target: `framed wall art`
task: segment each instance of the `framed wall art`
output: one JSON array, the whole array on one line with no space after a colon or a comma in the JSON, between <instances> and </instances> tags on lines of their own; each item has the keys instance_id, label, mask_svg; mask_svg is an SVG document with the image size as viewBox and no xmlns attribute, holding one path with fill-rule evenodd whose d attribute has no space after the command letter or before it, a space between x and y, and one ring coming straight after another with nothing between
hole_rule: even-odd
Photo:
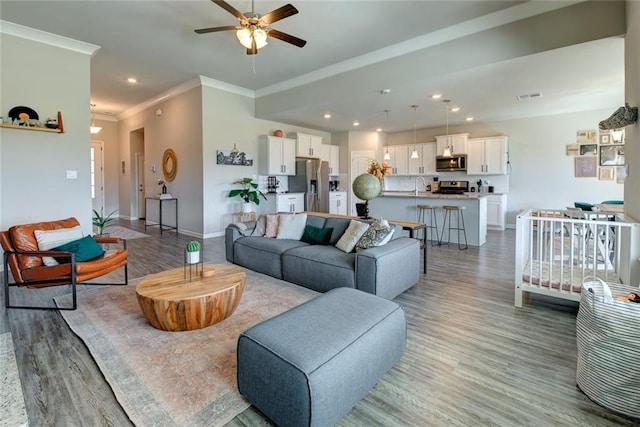
<instances>
[{"instance_id":1,"label":"framed wall art","mask_svg":"<svg viewBox=\"0 0 640 427\"><path fill-rule=\"evenodd\" d=\"M612 167L601 167L599 171L599 179L605 181L613 181L615 169Z\"/></svg>"},{"instance_id":2,"label":"framed wall art","mask_svg":"<svg viewBox=\"0 0 640 427\"><path fill-rule=\"evenodd\" d=\"M254 157L252 153L245 152L236 150L217 150L217 164L222 165L250 166L253 166L254 161Z\"/></svg>"},{"instance_id":3,"label":"framed wall art","mask_svg":"<svg viewBox=\"0 0 640 427\"><path fill-rule=\"evenodd\" d=\"M611 135L607 133L603 133L605 134L600 134L600 144L609 144L611 141Z\"/></svg>"},{"instance_id":4,"label":"framed wall art","mask_svg":"<svg viewBox=\"0 0 640 427\"><path fill-rule=\"evenodd\" d=\"M597 177L597 156L580 156L575 158L575 169L574 173L575 177Z\"/></svg>"},{"instance_id":5,"label":"framed wall art","mask_svg":"<svg viewBox=\"0 0 640 427\"><path fill-rule=\"evenodd\" d=\"M591 155L595 156L599 153L597 152L598 148L597 144L583 144L581 145L580 146L580 155Z\"/></svg>"},{"instance_id":6,"label":"framed wall art","mask_svg":"<svg viewBox=\"0 0 640 427\"><path fill-rule=\"evenodd\" d=\"M595 143L597 143L597 131L595 130L581 130L576 132L576 142L580 144Z\"/></svg>"},{"instance_id":7,"label":"framed wall art","mask_svg":"<svg viewBox=\"0 0 640 427\"><path fill-rule=\"evenodd\" d=\"M566 155L569 156L574 156L579 155L580 149L578 144L567 144L566 147Z\"/></svg>"},{"instance_id":8,"label":"framed wall art","mask_svg":"<svg viewBox=\"0 0 640 427\"><path fill-rule=\"evenodd\" d=\"M624 145L606 145L604 146L600 146L600 166L621 166L625 164L624 151Z\"/></svg>"}]
</instances>

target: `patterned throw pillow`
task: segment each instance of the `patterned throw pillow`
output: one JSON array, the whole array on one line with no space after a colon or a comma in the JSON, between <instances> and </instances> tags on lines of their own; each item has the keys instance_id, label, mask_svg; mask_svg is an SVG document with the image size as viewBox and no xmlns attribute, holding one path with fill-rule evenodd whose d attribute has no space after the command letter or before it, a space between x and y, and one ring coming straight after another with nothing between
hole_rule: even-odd
<instances>
[{"instance_id":1,"label":"patterned throw pillow","mask_svg":"<svg viewBox=\"0 0 640 427\"><path fill-rule=\"evenodd\" d=\"M362 235L366 232L370 225L359 221L351 220L347 228L342 236L335 245L339 249L346 253L352 252Z\"/></svg>"},{"instance_id":2,"label":"patterned throw pillow","mask_svg":"<svg viewBox=\"0 0 640 427\"><path fill-rule=\"evenodd\" d=\"M268 214L266 220L266 224L264 237L276 238L279 224L279 214Z\"/></svg>"},{"instance_id":3,"label":"patterned throw pillow","mask_svg":"<svg viewBox=\"0 0 640 427\"><path fill-rule=\"evenodd\" d=\"M356 253L368 248L382 246L390 241L392 237L394 229L390 226L386 220L379 218L380 219L375 219L367 230L358 241L355 248Z\"/></svg>"}]
</instances>

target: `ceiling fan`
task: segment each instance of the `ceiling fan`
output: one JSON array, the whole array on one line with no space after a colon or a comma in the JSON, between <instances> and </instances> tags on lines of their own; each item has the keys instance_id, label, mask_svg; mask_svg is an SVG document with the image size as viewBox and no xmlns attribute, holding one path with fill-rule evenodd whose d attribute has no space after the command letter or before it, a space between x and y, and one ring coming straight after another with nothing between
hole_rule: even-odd
<instances>
[{"instance_id":1,"label":"ceiling fan","mask_svg":"<svg viewBox=\"0 0 640 427\"><path fill-rule=\"evenodd\" d=\"M195 32L199 34L231 30L235 30L240 43L247 49L247 55L252 55L257 54L258 50L266 45L268 36L281 40L299 47L305 46L306 41L296 37L269 27L270 24L298 13L298 11L292 4L287 4L264 15L261 15L254 12L254 1L252 0L252 11L244 14L240 12L226 2L221 0L211 0L216 4L235 16L239 21L240 25L196 29Z\"/></svg>"}]
</instances>

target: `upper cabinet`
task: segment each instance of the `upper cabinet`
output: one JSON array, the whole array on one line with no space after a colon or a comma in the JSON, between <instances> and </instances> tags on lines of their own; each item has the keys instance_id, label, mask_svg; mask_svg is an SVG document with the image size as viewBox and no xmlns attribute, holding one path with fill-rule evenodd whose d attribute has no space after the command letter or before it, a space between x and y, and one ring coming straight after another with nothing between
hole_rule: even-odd
<instances>
[{"instance_id":1,"label":"upper cabinet","mask_svg":"<svg viewBox=\"0 0 640 427\"><path fill-rule=\"evenodd\" d=\"M326 144L322 144L321 147L321 157L320 157L322 161L327 161L329 166L329 175L339 175L339 146L335 145Z\"/></svg>"},{"instance_id":2,"label":"upper cabinet","mask_svg":"<svg viewBox=\"0 0 640 427\"><path fill-rule=\"evenodd\" d=\"M436 136L437 146L437 155L440 156L442 155L446 147L449 146L451 150L451 154L467 154L467 145L468 133L464 133L462 134L456 134L440 136Z\"/></svg>"},{"instance_id":3,"label":"upper cabinet","mask_svg":"<svg viewBox=\"0 0 640 427\"><path fill-rule=\"evenodd\" d=\"M260 170L262 174L269 175L295 175L296 147L296 142L294 139L269 136L261 136L259 141L260 163Z\"/></svg>"},{"instance_id":4,"label":"upper cabinet","mask_svg":"<svg viewBox=\"0 0 640 427\"><path fill-rule=\"evenodd\" d=\"M500 137L478 138L468 140L467 145L467 175L506 175L507 136Z\"/></svg>"},{"instance_id":5,"label":"upper cabinet","mask_svg":"<svg viewBox=\"0 0 640 427\"><path fill-rule=\"evenodd\" d=\"M436 164L435 160L436 154L436 142L431 142L429 143L417 144L415 148L418 154L418 158L416 159L411 158L411 153L413 149L413 145L408 147L408 175L415 175L436 174Z\"/></svg>"},{"instance_id":6,"label":"upper cabinet","mask_svg":"<svg viewBox=\"0 0 640 427\"><path fill-rule=\"evenodd\" d=\"M322 154L322 137L320 136L313 135L301 133L296 133L296 156L299 157L317 158L321 158Z\"/></svg>"},{"instance_id":7,"label":"upper cabinet","mask_svg":"<svg viewBox=\"0 0 640 427\"><path fill-rule=\"evenodd\" d=\"M408 170L409 146L388 146L387 150L391 158L387 162L391 168L391 173L395 175L408 175Z\"/></svg>"}]
</instances>

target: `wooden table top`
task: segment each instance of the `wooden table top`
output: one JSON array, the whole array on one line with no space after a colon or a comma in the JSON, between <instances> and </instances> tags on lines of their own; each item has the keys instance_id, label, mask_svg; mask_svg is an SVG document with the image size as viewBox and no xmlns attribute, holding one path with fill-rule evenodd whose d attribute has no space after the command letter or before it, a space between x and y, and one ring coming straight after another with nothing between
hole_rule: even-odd
<instances>
[{"instance_id":1,"label":"wooden table top","mask_svg":"<svg viewBox=\"0 0 640 427\"><path fill-rule=\"evenodd\" d=\"M598 211L604 212L619 213L624 213L624 205L622 204L595 204L594 206L597 210Z\"/></svg>"},{"instance_id":2,"label":"wooden table top","mask_svg":"<svg viewBox=\"0 0 640 427\"><path fill-rule=\"evenodd\" d=\"M402 221L387 219L390 224L395 224L400 226L406 230L423 228L426 225L420 222ZM363 218L356 216L343 215L326 213L322 212L318 212L304 211L303 213L310 215L322 216L327 217L360 220L364 219Z\"/></svg>"},{"instance_id":3,"label":"wooden table top","mask_svg":"<svg viewBox=\"0 0 640 427\"><path fill-rule=\"evenodd\" d=\"M193 276L190 282L188 278L189 273L187 269L187 280L184 276L184 267L179 267L148 276L141 280L136 287L136 293L144 297L156 300L184 300L203 297L224 292L233 287L237 286L239 282L244 280L245 276L245 272L239 267L235 265L225 264L204 265L205 270L211 267L215 269L213 276L207 277Z\"/></svg>"}]
</instances>

